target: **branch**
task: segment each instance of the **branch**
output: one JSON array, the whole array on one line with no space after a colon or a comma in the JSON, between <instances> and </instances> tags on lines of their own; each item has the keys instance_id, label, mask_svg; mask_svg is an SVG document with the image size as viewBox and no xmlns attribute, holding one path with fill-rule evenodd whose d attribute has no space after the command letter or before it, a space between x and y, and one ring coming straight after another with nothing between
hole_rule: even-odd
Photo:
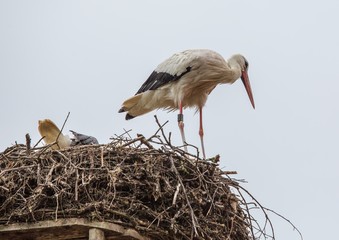
<instances>
[{"instance_id":1,"label":"branch","mask_svg":"<svg viewBox=\"0 0 339 240\"><path fill-rule=\"evenodd\" d=\"M284 220L288 222L293 228L293 229L297 231L301 238L301 240L303 240L303 236L299 229L288 219L282 215L273 210L269 209L265 207L262 208L265 209L265 210L273 213Z\"/></svg>"},{"instance_id":2,"label":"branch","mask_svg":"<svg viewBox=\"0 0 339 240\"><path fill-rule=\"evenodd\" d=\"M58 139L61 134L68 119L70 114L70 112L68 112L66 119L65 119L61 129L57 137L55 142L57 143L58 141ZM60 146L59 147L60 149Z\"/></svg>"}]
</instances>

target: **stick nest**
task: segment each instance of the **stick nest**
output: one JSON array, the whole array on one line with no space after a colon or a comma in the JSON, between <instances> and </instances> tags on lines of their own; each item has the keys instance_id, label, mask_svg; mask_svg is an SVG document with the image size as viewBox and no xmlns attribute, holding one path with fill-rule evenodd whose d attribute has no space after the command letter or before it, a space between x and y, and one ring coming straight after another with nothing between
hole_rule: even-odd
<instances>
[{"instance_id":1,"label":"stick nest","mask_svg":"<svg viewBox=\"0 0 339 240\"><path fill-rule=\"evenodd\" d=\"M248 205L244 199L239 196L239 182L232 179L218 167L216 161L218 157L206 161L200 159L196 156L188 155L178 148L173 148L168 140L163 141L159 136L155 135L149 139L139 136L135 139L128 138L121 136L114 138L110 144L72 147L64 150L51 150L49 146L31 149L26 145L18 144L8 148L0 154L0 224L5 224L17 222L34 222L44 220L56 220L60 218L69 218L78 217L115 223L127 227L136 229L140 234L151 239L224 239L241 240L254 239L252 221ZM154 143L162 145L159 149L153 147Z\"/></svg>"}]
</instances>

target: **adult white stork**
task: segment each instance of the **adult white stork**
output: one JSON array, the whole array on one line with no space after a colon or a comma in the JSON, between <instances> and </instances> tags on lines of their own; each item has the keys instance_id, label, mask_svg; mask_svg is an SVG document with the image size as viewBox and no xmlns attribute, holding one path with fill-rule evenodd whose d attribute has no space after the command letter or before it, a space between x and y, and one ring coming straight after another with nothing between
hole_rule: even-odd
<instances>
[{"instance_id":1,"label":"adult white stork","mask_svg":"<svg viewBox=\"0 0 339 240\"><path fill-rule=\"evenodd\" d=\"M126 117L126 121L133 118L159 108L174 110L179 109L178 120L178 124L184 144L186 144L183 119L183 108L190 107L196 107L199 112L200 120L199 135L200 135L203 157L206 158L203 137L204 135L202 117L202 109L211 91L219 84L233 84L237 79L241 78L253 107L255 108L253 96L248 76L248 62L242 55L238 54L232 56L226 61L221 55L214 51L205 49L194 49L188 50L175 54L163 62L156 68L134 96L124 101L119 112L127 112Z\"/></svg>"}]
</instances>

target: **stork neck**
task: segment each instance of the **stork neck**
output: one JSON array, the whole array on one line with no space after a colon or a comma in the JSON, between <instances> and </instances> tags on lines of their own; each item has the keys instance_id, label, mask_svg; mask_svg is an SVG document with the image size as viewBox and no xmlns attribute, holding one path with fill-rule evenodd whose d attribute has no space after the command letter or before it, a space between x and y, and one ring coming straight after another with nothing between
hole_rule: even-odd
<instances>
[{"instance_id":1,"label":"stork neck","mask_svg":"<svg viewBox=\"0 0 339 240\"><path fill-rule=\"evenodd\" d=\"M229 82L233 83L239 78L241 77L241 67L237 61L233 58L230 58L228 61L229 69L229 73L231 81Z\"/></svg>"}]
</instances>

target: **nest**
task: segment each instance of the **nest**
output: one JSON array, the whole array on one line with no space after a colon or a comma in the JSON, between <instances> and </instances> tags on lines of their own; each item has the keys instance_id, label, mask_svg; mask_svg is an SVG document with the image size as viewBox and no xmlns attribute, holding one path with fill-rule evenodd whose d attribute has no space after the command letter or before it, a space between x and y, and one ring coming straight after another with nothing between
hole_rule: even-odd
<instances>
[{"instance_id":1,"label":"nest","mask_svg":"<svg viewBox=\"0 0 339 240\"><path fill-rule=\"evenodd\" d=\"M139 136L135 139L127 138L125 134L113 139L110 144L81 146L69 148L64 150L51 150L49 146L31 148L27 145L18 144L7 149L0 154L0 224L5 224L17 222L32 222L65 218L83 217L91 220L111 222L134 229L144 236L154 239L225 239L240 240L255 239L253 220L250 214L248 205L240 192L239 182L229 177L230 172L224 172L217 166L218 156L208 160L202 160L195 156L186 154L181 150L170 145L168 140L155 135L149 139ZM158 149L153 147L154 143L162 145Z\"/></svg>"}]
</instances>

